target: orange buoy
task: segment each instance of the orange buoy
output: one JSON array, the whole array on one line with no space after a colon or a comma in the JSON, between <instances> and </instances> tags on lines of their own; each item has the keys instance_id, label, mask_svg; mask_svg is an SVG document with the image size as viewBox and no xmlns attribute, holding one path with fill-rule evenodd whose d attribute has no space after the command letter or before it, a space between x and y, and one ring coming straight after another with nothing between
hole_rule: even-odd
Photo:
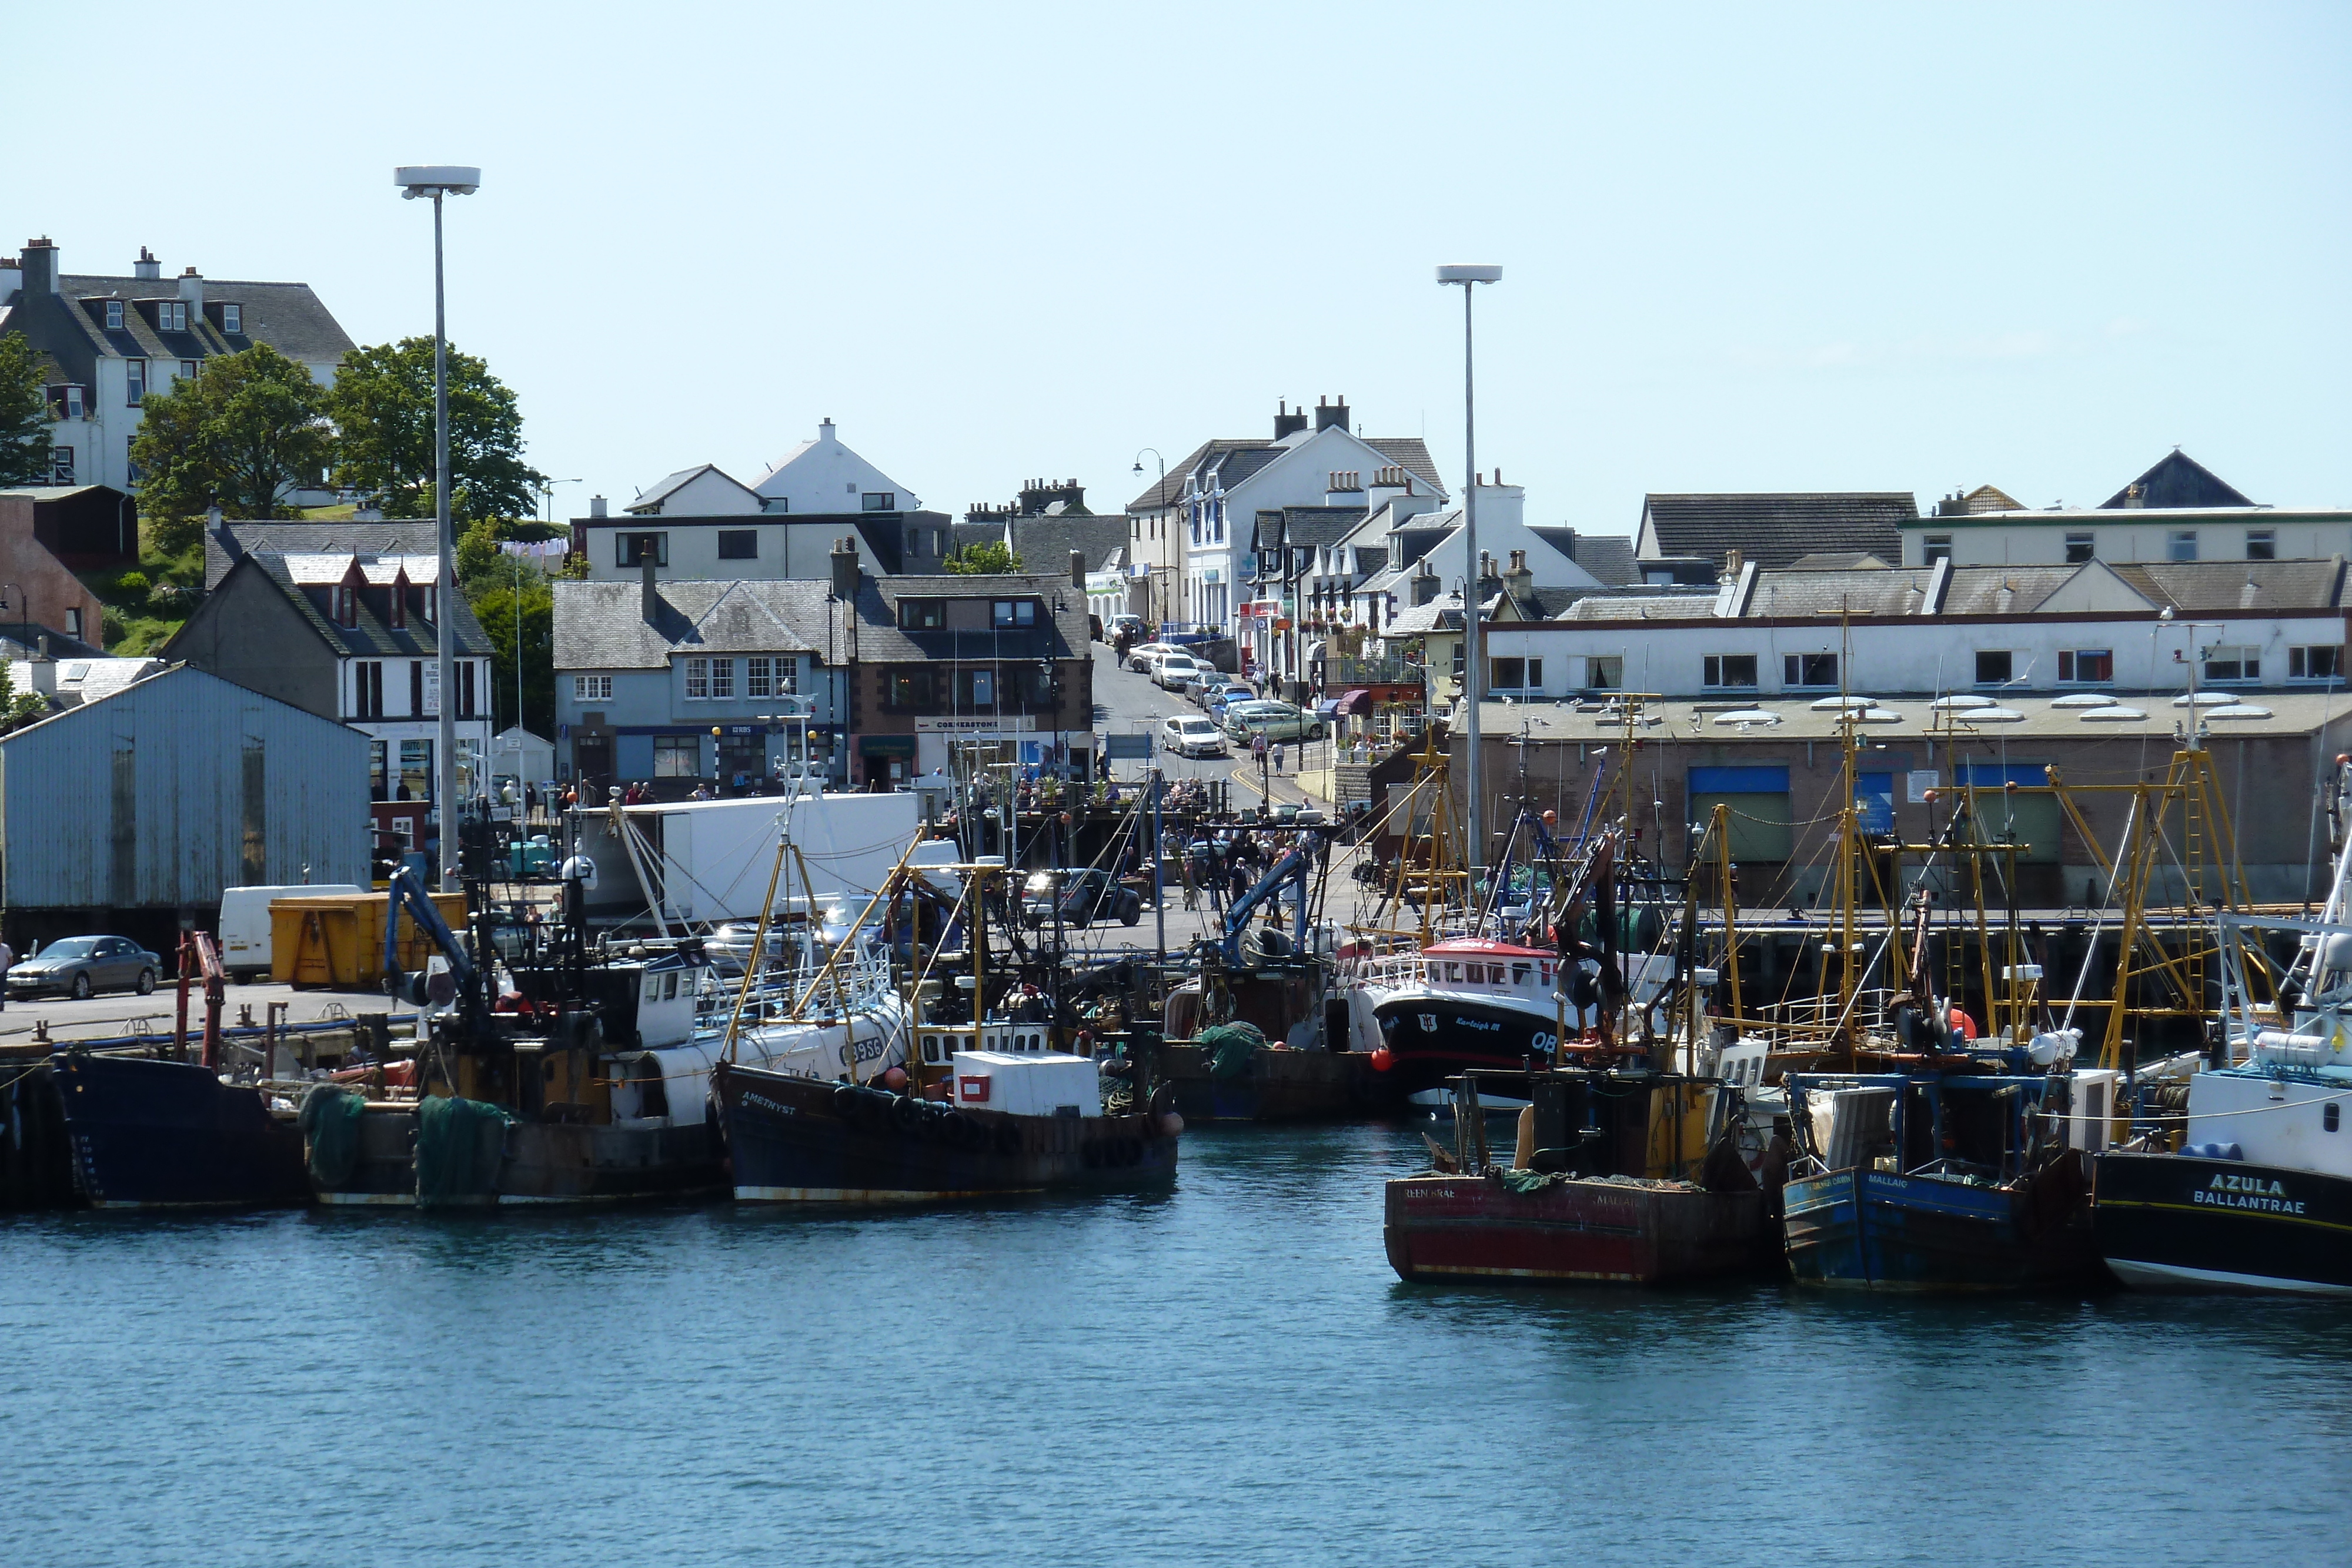
<instances>
[{"instance_id":1,"label":"orange buoy","mask_svg":"<svg viewBox=\"0 0 2352 1568\"><path fill-rule=\"evenodd\" d=\"M1370 1053L1370 1064L1375 1071L1385 1071L1390 1070L1393 1061L1392 1053L1383 1045Z\"/></svg>"}]
</instances>

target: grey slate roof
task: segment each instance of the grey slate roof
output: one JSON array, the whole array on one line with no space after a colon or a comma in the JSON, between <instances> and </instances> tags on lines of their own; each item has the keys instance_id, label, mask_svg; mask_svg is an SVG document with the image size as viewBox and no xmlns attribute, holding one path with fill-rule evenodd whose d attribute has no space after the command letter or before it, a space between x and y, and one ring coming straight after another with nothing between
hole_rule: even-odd
<instances>
[{"instance_id":1,"label":"grey slate roof","mask_svg":"<svg viewBox=\"0 0 2352 1568\"><path fill-rule=\"evenodd\" d=\"M1629 538L1583 534L1566 525L1531 525L1528 530L1608 586L1620 586L1640 581L1641 573L1635 559L1634 541Z\"/></svg>"},{"instance_id":2,"label":"grey slate roof","mask_svg":"<svg viewBox=\"0 0 2352 1568\"><path fill-rule=\"evenodd\" d=\"M1123 515L1066 514L1008 518L1013 549L1029 573L1066 575L1069 552L1075 549L1084 553L1088 571L1107 570L1113 554L1129 541L1132 520Z\"/></svg>"},{"instance_id":3,"label":"grey slate roof","mask_svg":"<svg viewBox=\"0 0 2352 1568\"><path fill-rule=\"evenodd\" d=\"M1026 573L997 576L900 576L879 580L861 578L857 604L857 661L894 663L1038 659L1066 660L1087 656L1090 637L1087 600L1071 587L1066 574ZM1033 597L1042 601L1045 612L1038 626L1027 631L911 631L899 628L898 604L901 599L970 599L983 597Z\"/></svg>"},{"instance_id":4,"label":"grey slate roof","mask_svg":"<svg viewBox=\"0 0 2352 1568\"><path fill-rule=\"evenodd\" d=\"M284 555L273 551L249 554L232 565L230 571L247 570L278 588L326 644L341 656L430 658L438 652L438 628L414 617L404 626L394 627L376 613L364 593L358 596L356 626L341 626L295 579ZM495 652L461 592L455 595L450 619L454 652L463 657L491 657Z\"/></svg>"},{"instance_id":5,"label":"grey slate roof","mask_svg":"<svg viewBox=\"0 0 2352 1568\"><path fill-rule=\"evenodd\" d=\"M1255 438L1218 438L1202 443L1180 463L1169 465L1165 485L1156 481L1129 504L1128 511L1145 514L1172 507L1182 493L1184 477L1199 471L1230 486L1282 455L1288 448ZM1365 438L1367 444L1444 495L1446 489L1424 441L1417 438Z\"/></svg>"},{"instance_id":6,"label":"grey slate roof","mask_svg":"<svg viewBox=\"0 0 2352 1568\"><path fill-rule=\"evenodd\" d=\"M2101 509L2124 509L2136 486L2140 490L2139 504L2148 508L2251 507L2257 505L2177 448L2103 504Z\"/></svg>"},{"instance_id":7,"label":"grey slate roof","mask_svg":"<svg viewBox=\"0 0 2352 1568\"><path fill-rule=\"evenodd\" d=\"M265 551L289 555L349 553L363 555L417 555L438 554L434 519L370 522L226 521L206 531L205 584L208 591L216 585L235 561L247 554Z\"/></svg>"},{"instance_id":8,"label":"grey slate roof","mask_svg":"<svg viewBox=\"0 0 2352 1568\"><path fill-rule=\"evenodd\" d=\"M1443 494L1447 491L1423 439L1415 438L1364 438L1366 443Z\"/></svg>"},{"instance_id":9,"label":"grey slate roof","mask_svg":"<svg viewBox=\"0 0 2352 1568\"><path fill-rule=\"evenodd\" d=\"M2149 562L2112 566L2117 576L2147 596L2160 608L2168 605L2186 612L2344 607L2347 603L2347 561L2342 556L2325 559L2247 561Z\"/></svg>"},{"instance_id":10,"label":"grey slate roof","mask_svg":"<svg viewBox=\"0 0 2352 1568\"><path fill-rule=\"evenodd\" d=\"M826 633L830 582L815 580L667 580L656 584L660 610L651 624L643 617L642 582L557 580L553 585L554 668L570 671L663 668L676 652L773 653L824 653L830 645Z\"/></svg>"},{"instance_id":11,"label":"grey slate roof","mask_svg":"<svg viewBox=\"0 0 2352 1568\"><path fill-rule=\"evenodd\" d=\"M1698 556L1719 563L1731 549L1739 549L1744 559L1764 568L1785 567L1809 552L1866 552L1889 560L1901 559L1900 523L1917 517L1916 499L1908 493L1725 493L1721 494L1651 494L1645 497L1643 517L1657 543L1646 559Z\"/></svg>"},{"instance_id":12,"label":"grey slate roof","mask_svg":"<svg viewBox=\"0 0 2352 1568\"><path fill-rule=\"evenodd\" d=\"M178 280L64 274L55 295L18 290L5 324L58 362L63 380L89 384L100 358L198 359L237 351L265 341L290 359L315 363L336 364L355 345L307 285L206 278L204 285L206 304L235 303L240 307L241 332L228 335L215 325L209 311L191 310L186 332L159 332L135 304L141 300L179 300ZM101 302L116 297L126 302L123 328L110 331L105 327Z\"/></svg>"},{"instance_id":13,"label":"grey slate roof","mask_svg":"<svg viewBox=\"0 0 2352 1568\"><path fill-rule=\"evenodd\" d=\"M1323 506L1298 506L1281 508L1285 538L1291 547L1323 549L1336 544L1365 519L1369 510L1365 507Z\"/></svg>"},{"instance_id":14,"label":"grey slate roof","mask_svg":"<svg viewBox=\"0 0 2352 1568\"><path fill-rule=\"evenodd\" d=\"M1202 443L1181 461L1168 465L1164 482L1155 476L1151 485L1129 504L1128 511L1140 513L1162 510L1174 506L1183 491L1185 479L1212 460L1239 450L1267 444L1253 438L1216 438Z\"/></svg>"}]
</instances>

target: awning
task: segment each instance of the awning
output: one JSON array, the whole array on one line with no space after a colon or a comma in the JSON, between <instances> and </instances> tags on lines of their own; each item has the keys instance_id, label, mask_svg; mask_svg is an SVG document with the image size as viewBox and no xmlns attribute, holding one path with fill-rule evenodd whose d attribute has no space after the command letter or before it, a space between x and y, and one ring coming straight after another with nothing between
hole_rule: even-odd
<instances>
[{"instance_id":1,"label":"awning","mask_svg":"<svg viewBox=\"0 0 2352 1568\"><path fill-rule=\"evenodd\" d=\"M1316 705L1316 714L1321 717L1331 717L1337 716L1339 704L1339 698L1323 699Z\"/></svg>"},{"instance_id":2,"label":"awning","mask_svg":"<svg viewBox=\"0 0 2352 1568\"><path fill-rule=\"evenodd\" d=\"M1338 700L1334 712L1339 716L1349 716L1368 712L1370 706L1370 691L1367 688L1354 688L1344 693Z\"/></svg>"},{"instance_id":3,"label":"awning","mask_svg":"<svg viewBox=\"0 0 2352 1568\"><path fill-rule=\"evenodd\" d=\"M870 734L858 737L859 755L866 757L913 758L917 754L917 741L915 736L899 734Z\"/></svg>"}]
</instances>

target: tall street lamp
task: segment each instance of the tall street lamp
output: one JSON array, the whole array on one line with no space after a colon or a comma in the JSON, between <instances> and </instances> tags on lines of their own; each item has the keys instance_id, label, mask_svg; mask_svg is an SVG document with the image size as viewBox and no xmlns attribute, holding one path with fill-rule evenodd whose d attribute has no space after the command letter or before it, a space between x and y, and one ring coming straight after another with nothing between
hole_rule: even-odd
<instances>
[{"instance_id":1,"label":"tall street lamp","mask_svg":"<svg viewBox=\"0 0 2352 1568\"><path fill-rule=\"evenodd\" d=\"M1481 586L1475 517L1475 402L1473 367L1473 298L1475 285L1499 282L1502 267L1492 265L1446 265L1436 267L1436 281L1442 286L1462 286L1465 304L1465 543L1466 571L1465 601L1463 700L1468 717L1465 780L1471 898L1475 901L1486 848L1483 803L1480 786L1480 706L1483 686L1478 634Z\"/></svg>"},{"instance_id":2,"label":"tall street lamp","mask_svg":"<svg viewBox=\"0 0 2352 1568\"><path fill-rule=\"evenodd\" d=\"M446 299L443 260L443 197L473 193L480 184L480 169L467 166L402 166L394 172L404 199L429 198L433 202L436 305L435 342L435 391L437 583L436 612L437 640L436 664L440 695L435 792L439 825L442 890L457 891L458 857L455 771L455 687L451 631L456 598L451 510L446 348Z\"/></svg>"},{"instance_id":3,"label":"tall street lamp","mask_svg":"<svg viewBox=\"0 0 2352 1568\"><path fill-rule=\"evenodd\" d=\"M1139 458L1146 451L1152 455L1158 466L1159 479L1154 490L1156 540L1165 540L1167 528L1165 481L1166 474L1164 458L1156 447L1148 446L1138 451L1133 467L1134 476L1140 476L1144 471ZM1151 635L1156 640L1166 620L1166 581L1160 574L1160 547L1155 543L1152 564L1147 570L1147 609L1150 603L1154 589L1158 590L1160 613L1152 629Z\"/></svg>"}]
</instances>

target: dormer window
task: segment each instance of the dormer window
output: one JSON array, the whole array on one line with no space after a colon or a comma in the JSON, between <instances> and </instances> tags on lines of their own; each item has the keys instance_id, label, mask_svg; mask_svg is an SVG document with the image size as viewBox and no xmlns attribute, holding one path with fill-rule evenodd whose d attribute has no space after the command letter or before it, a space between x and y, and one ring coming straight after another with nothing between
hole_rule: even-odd
<instances>
[{"instance_id":1,"label":"dormer window","mask_svg":"<svg viewBox=\"0 0 2352 1568\"><path fill-rule=\"evenodd\" d=\"M390 620L392 627L400 628L405 627L407 601L411 588L404 576L395 579L390 597Z\"/></svg>"},{"instance_id":2,"label":"dormer window","mask_svg":"<svg viewBox=\"0 0 2352 1568\"><path fill-rule=\"evenodd\" d=\"M348 628L355 627L357 622L357 599L354 588L349 582L335 586L332 601L333 617L337 624Z\"/></svg>"},{"instance_id":3,"label":"dormer window","mask_svg":"<svg viewBox=\"0 0 2352 1568\"><path fill-rule=\"evenodd\" d=\"M221 307L221 328L224 332L233 334L242 334L241 306L236 303L224 303Z\"/></svg>"},{"instance_id":4,"label":"dormer window","mask_svg":"<svg viewBox=\"0 0 2352 1568\"><path fill-rule=\"evenodd\" d=\"M122 301L116 299L105 301L104 309L106 330L118 331L124 329L124 307Z\"/></svg>"},{"instance_id":5,"label":"dormer window","mask_svg":"<svg viewBox=\"0 0 2352 1568\"><path fill-rule=\"evenodd\" d=\"M68 384L63 388L63 402L67 418L79 419L85 417L84 390L79 384Z\"/></svg>"},{"instance_id":6,"label":"dormer window","mask_svg":"<svg viewBox=\"0 0 2352 1568\"><path fill-rule=\"evenodd\" d=\"M159 332L184 332L187 329L187 308L184 301L161 301L157 305L156 326Z\"/></svg>"}]
</instances>

